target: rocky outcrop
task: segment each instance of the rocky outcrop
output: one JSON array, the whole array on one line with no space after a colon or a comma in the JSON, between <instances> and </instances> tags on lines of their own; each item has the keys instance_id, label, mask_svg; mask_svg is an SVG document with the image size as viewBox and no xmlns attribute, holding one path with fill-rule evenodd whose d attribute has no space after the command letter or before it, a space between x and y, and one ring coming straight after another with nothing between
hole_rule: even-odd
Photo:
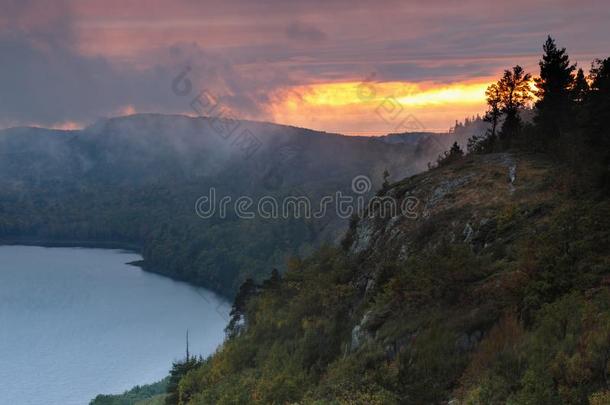
<instances>
[{"instance_id":1,"label":"rocky outcrop","mask_svg":"<svg viewBox=\"0 0 610 405\"><path fill-rule=\"evenodd\" d=\"M535 217L536 213L551 203L543 201L547 196L532 197L547 175L541 162L531 160L527 157L504 153L479 156L468 156L459 162L420 174L391 185L380 193L381 197L394 199L397 206L402 207L407 199L416 203L409 205L416 210L407 212L401 211L396 215L389 215L377 206L371 205L360 220L351 228L349 236L350 244L346 247L349 255L358 262L362 272L355 283L362 294L361 301L363 317L353 326L350 351L356 350L371 342L379 343L385 348L388 358L393 358L408 345L409 333L402 332L392 338L385 335L380 337L379 330L383 329L384 316L370 309L376 307L373 300L382 282L378 280L388 263L404 264L412 257L446 243L467 246L476 255L490 255L508 254L505 250L516 237L516 223ZM476 290L480 300L508 283L516 283L523 279L521 273L497 275L481 282ZM484 331L477 327L456 337L455 345L461 351L472 351L482 338ZM517 162L522 173L517 181Z\"/></svg>"},{"instance_id":2,"label":"rocky outcrop","mask_svg":"<svg viewBox=\"0 0 610 405\"><path fill-rule=\"evenodd\" d=\"M427 241L432 236L436 236L429 242L439 242L439 237L455 242L465 242L470 244L476 249L485 249L494 239L498 205L505 205L505 201L510 201L517 189L516 183L517 158L507 153L470 157L460 164L439 168L407 179L393 185L385 191L384 198L393 199L395 206L404 208L408 199L410 210L398 209L398 215L387 215L387 210L383 210L378 206L371 206L351 232L351 244L348 248L350 254L374 257L381 254L403 260L411 255L414 249L421 249L422 241ZM502 180L508 170L509 189ZM437 232L442 227L442 232Z\"/></svg>"}]
</instances>

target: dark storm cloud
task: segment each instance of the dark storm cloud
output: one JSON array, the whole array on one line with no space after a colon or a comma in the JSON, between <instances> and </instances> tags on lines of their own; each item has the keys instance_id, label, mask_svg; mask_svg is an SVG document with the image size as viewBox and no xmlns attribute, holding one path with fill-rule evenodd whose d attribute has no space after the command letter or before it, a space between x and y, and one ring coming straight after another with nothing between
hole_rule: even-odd
<instances>
[{"instance_id":1,"label":"dark storm cloud","mask_svg":"<svg viewBox=\"0 0 610 405\"><path fill-rule=\"evenodd\" d=\"M170 91L171 80L187 65L193 67L192 80L197 86L204 87L218 94L224 94L223 102L239 111L257 114L259 106L268 101L252 92L252 79L245 80L234 71L231 63L219 56L206 52L197 44L175 44L168 48L155 49L140 58L145 68L136 67L128 63L115 62L107 57L82 54L75 46L78 40L76 32L71 29L75 17L66 6L58 12L49 15L44 8L34 7L34 2L14 2L4 3L3 11L9 11L14 18L0 21L0 54L2 58L0 65L0 127L35 124L49 126L70 122L87 123L104 116L121 114L126 107L133 108L137 111L156 111L185 113L192 112L189 104L190 100L181 99Z\"/></svg>"}]
</instances>

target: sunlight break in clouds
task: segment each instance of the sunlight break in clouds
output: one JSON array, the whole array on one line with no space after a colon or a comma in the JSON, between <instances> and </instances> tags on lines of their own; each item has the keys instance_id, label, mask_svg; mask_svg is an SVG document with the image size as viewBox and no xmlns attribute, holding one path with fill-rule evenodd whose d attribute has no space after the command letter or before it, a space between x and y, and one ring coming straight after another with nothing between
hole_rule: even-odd
<instances>
[{"instance_id":1,"label":"sunlight break in clouds","mask_svg":"<svg viewBox=\"0 0 610 405\"><path fill-rule=\"evenodd\" d=\"M274 96L270 111L274 121L301 126L340 132L357 135L381 134L391 132L400 132L409 128L401 128L394 116L411 114L421 121L427 131L446 131L455 120L474 115L484 110L485 102L485 90L493 79L483 81L440 84L429 82L412 83L404 82L378 82L356 81L333 83L325 83L294 87L278 91ZM394 113L388 111L393 109Z\"/></svg>"},{"instance_id":2,"label":"sunlight break in clouds","mask_svg":"<svg viewBox=\"0 0 610 405\"><path fill-rule=\"evenodd\" d=\"M504 70L517 63L535 75L542 43L548 33L556 37L580 66L586 68L592 59L606 56L610 10L603 0L588 0L577 3L566 0L513 1L510 8L481 0L458 2L451 0L424 3L413 0L388 0L378 4L361 0L296 2L235 0L231 2L150 0L144 8L142 2L119 0L58 0L52 4L42 1L0 0L0 54L2 58L0 81L0 128L33 124L56 127L56 123L74 122L87 125L100 118L132 112L124 108L131 106L135 112L180 113L187 109L182 99L172 96L168 84L185 65L193 66L193 85L213 91L238 118L265 120L335 132L355 134L375 134L397 131L395 122L386 122L375 113L378 98L359 103L353 91L365 72L376 71L375 83L381 98L393 96L430 131L445 131L458 119L484 112L483 85L497 79Z\"/></svg>"}]
</instances>

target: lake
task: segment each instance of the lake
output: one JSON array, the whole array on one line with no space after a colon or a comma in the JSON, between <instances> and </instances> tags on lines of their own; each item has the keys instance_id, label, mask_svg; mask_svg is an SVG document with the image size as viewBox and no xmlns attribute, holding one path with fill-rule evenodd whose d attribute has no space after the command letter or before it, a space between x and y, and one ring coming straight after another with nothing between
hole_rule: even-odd
<instances>
[{"instance_id":1,"label":"lake","mask_svg":"<svg viewBox=\"0 0 610 405\"><path fill-rule=\"evenodd\" d=\"M167 375L172 362L185 356L185 335L188 328L191 354L210 355L222 342L230 305L210 291L147 272L126 263L142 259L138 254L115 250L80 248L52 248L17 246L0 246L0 404L39 405L85 405L98 394L119 393L134 386L158 381Z\"/></svg>"}]
</instances>

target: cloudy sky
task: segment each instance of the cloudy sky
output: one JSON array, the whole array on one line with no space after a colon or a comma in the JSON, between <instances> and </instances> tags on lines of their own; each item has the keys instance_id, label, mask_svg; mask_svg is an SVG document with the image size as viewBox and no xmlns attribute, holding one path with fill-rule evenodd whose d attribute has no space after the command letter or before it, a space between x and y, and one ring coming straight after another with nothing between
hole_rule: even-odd
<instances>
[{"instance_id":1,"label":"cloudy sky","mask_svg":"<svg viewBox=\"0 0 610 405\"><path fill-rule=\"evenodd\" d=\"M34 125L76 129L103 117L145 112L197 114L191 106L193 98L202 90L213 96L223 115L276 122L350 134L375 134L420 129L444 131L456 120L484 111L483 89L506 68L519 63L535 74L543 41L549 33L568 49L571 59L587 70L592 59L610 57L610 8L606 0L562 0L512 1L464 0L395 1L323 0L240 0L236 1L168 0L131 1L125 0L56 1L0 0L0 127ZM176 92L177 77L189 80L193 88Z\"/></svg>"}]
</instances>

